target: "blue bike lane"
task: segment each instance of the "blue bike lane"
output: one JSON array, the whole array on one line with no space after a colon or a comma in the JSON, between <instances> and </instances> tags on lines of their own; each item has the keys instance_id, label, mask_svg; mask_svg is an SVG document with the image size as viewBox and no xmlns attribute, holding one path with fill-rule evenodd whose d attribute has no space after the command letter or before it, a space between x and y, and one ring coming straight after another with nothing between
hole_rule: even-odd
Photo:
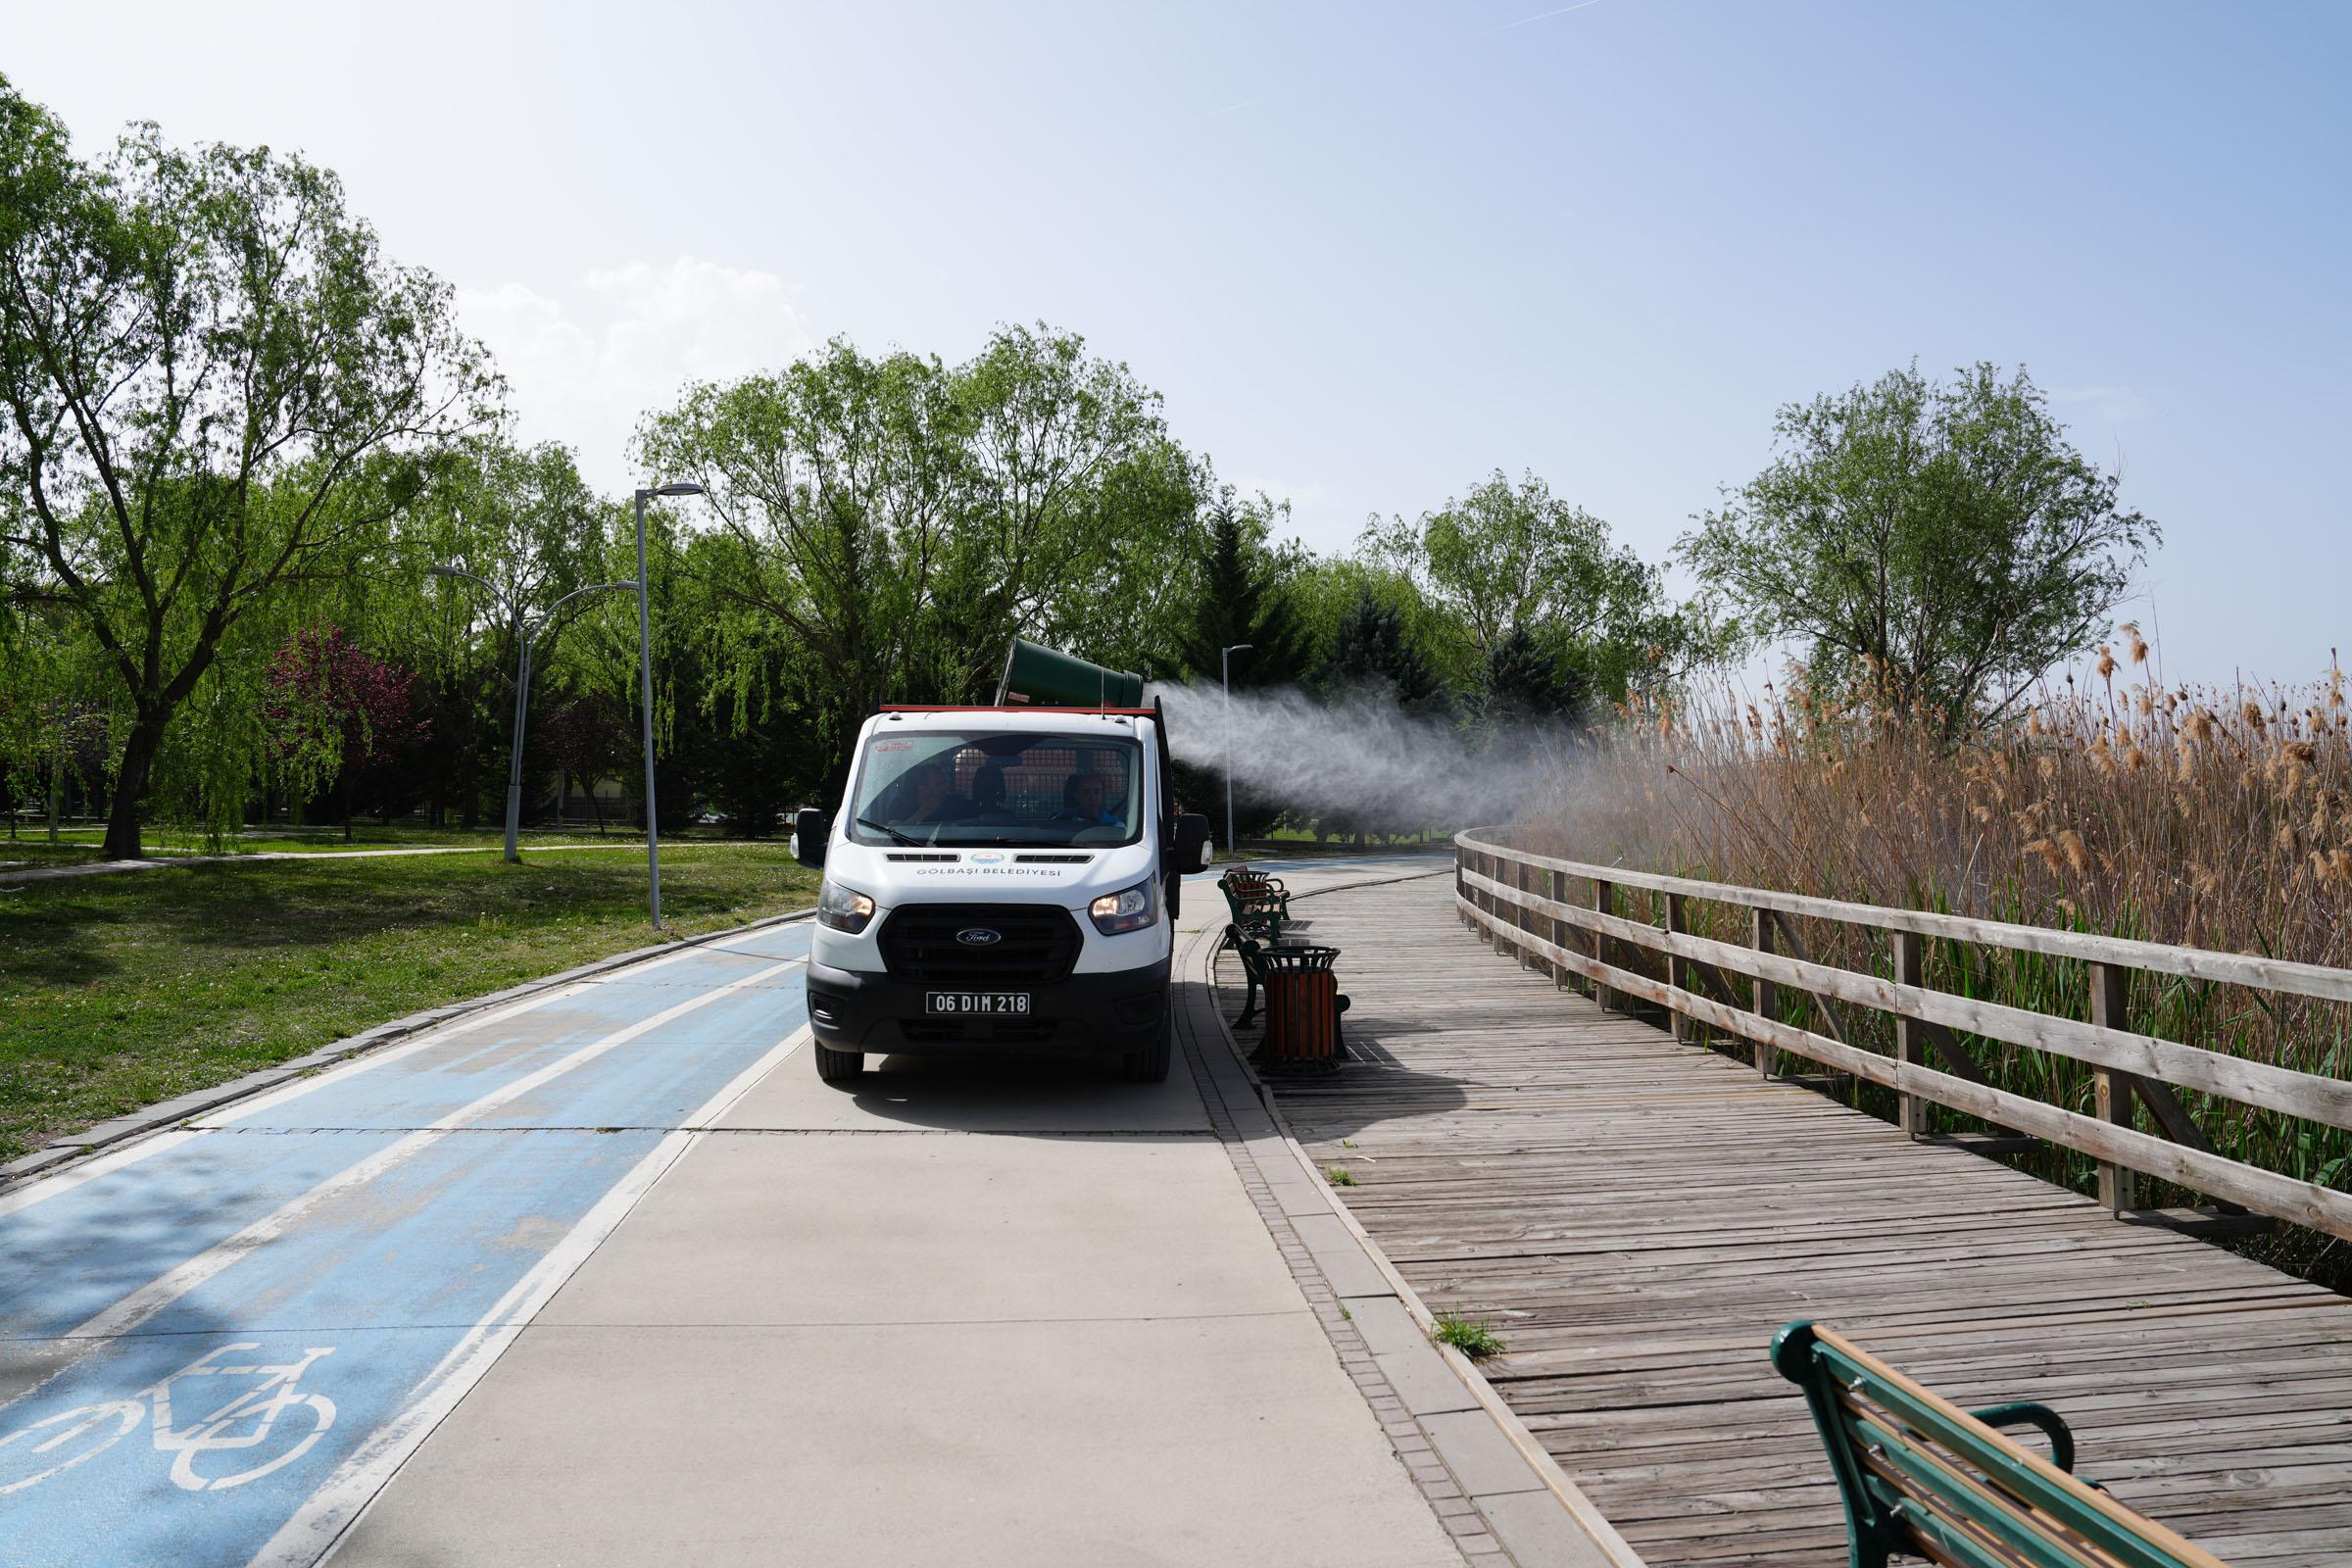
<instances>
[{"instance_id":1,"label":"blue bike lane","mask_svg":"<svg viewBox=\"0 0 2352 1568\"><path fill-rule=\"evenodd\" d=\"M314 1562L380 1483L689 1143L700 1127L804 1039L807 926L795 922L659 957L488 1010L0 1198L0 1566Z\"/></svg>"},{"instance_id":2,"label":"blue bike lane","mask_svg":"<svg viewBox=\"0 0 2352 1568\"><path fill-rule=\"evenodd\" d=\"M792 922L670 954L477 1013L0 1197L0 1566L314 1564L408 1456L707 1124L806 1040L807 924ZM1386 857L1258 862L1264 869L1343 875L1396 864ZM1221 907L1187 904L1185 926L1222 921Z\"/></svg>"}]
</instances>

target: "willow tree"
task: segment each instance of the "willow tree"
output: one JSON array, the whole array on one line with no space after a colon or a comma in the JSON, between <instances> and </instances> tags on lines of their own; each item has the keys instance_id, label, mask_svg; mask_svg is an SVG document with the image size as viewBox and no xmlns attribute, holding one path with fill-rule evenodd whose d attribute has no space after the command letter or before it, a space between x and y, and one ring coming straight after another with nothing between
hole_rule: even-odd
<instances>
[{"instance_id":1,"label":"willow tree","mask_svg":"<svg viewBox=\"0 0 2352 1568\"><path fill-rule=\"evenodd\" d=\"M937 587L939 695L950 701L978 701L992 692L1009 637L1034 636L1090 657L1135 660L1152 642L1164 650L1154 673L1164 673L1197 579L1198 514L1211 487L1205 465L1183 450L1166 429L1160 397L1121 363L1090 354L1082 335L1042 326L1001 326L973 359L955 368L954 383L965 439L959 455L956 522Z\"/></svg>"},{"instance_id":2,"label":"willow tree","mask_svg":"<svg viewBox=\"0 0 2352 1568\"><path fill-rule=\"evenodd\" d=\"M779 624L827 673L832 732L887 698L966 701L992 687L1009 636L1026 633L1112 657L1173 633L1190 585L1180 537L1191 530L1204 479L1200 466L1168 437L1155 395L1121 365L1089 355L1076 334L1007 326L960 367L902 351L872 358L842 340L778 372L689 389L681 403L645 425L640 452L650 470L702 483L722 548L695 553L725 602Z\"/></svg>"},{"instance_id":3,"label":"willow tree","mask_svg":"<svg viewBox=\"0 0 2352 1568\"><path fill-rule=\"evenodd\" d=\"M101 783L109 715L99 700L106 684L86 639L78 638L55 608L38 602L0 600L0 780L11 796L10 836L15 837L18 803L32 796L43 800L49 840L58 842L64 802L71 786L88 792Z\"/></svg>"},{"instance_id":4,"label":"willow tree","mask_svg":"<svg viewBox=\"0 0 2352 1568\"><path fill-rule=\"evenodd\" d=\"M396 525L392 564L370 613L353 619L372 632L370 651L401 659L428 677L435 736L421 754L429 810L436 821L452 800L469 816L485 778L505 775L517 667L516 615L533 628L576 590L601 580L634 579L633 556L624 566L605 560L612 532L610 506L579 474L574 454L558 442L519 447L502 430L467 437L431 464L428 487ZM627 605L630 658L613 691L634 691L634 596L615 594L576 599L537 642L533 658L533 711L560 687L565 631L580 619ZM446 565L482 581L436 578L431 570Z\"/></svg>"},{"instance_id":5,"label":"willow tree","mask_svg":"<svg viewBox=\"0 0 2352 1568\"><path fill-rule=\"evenodd\" d=\"M1932 716L1952 736L2015 713L2050 666L2088 649L2132 588L2134 571L2162 540L2158 523L2120 505L2120 475L2098 470L2075 449L2022 367L2007 380L1989 363L1962 368L1950 383L1927 381L1914 365L1844 392L1779 410L1774 462L1683 538L1681 554L1703 585L1732 608L1755 640L1789 639L1802 646L1815 690Z\"/></svg>"},{"instance_id":6,"label":"willow tree","mask_svg":"<svg viewBox=\"0 0 2352 1568\"><path fill-rule=\"evenodd\" d=\"M1498 469L1458 499L1410 522L1400 517L1366 528L1360 553L1413 582L1429 612L1428 622L1450 683L1465 693L1480 688L1507 646L1530 644L1562 672L1592 678L1613 696L1666 668L1675 674L1711 652L1701 622L1667 602L1660 571L1613 541L1605 521L1553 495L1545 481L1530 472L1514 482Z\"/></svg>"},{"instance_id":7,"label":"willow tree","mask_svg":"<svg viewBox=\"0 0 2352 1568\"><path fill-rule=\"evenodd\" d=\"M938 361L903 352L871 359L842 339L780 371L689 388L678 407L650 418L639 440L644 462L664 477L697 480L718 527L718 546L696 553L719 601L773 619L821 663L836 694L837 717L861 714L905 680L940 572L957 507L962 431L951 382Z\"/></svg>"},{"instance_id":8,"label":"willow tree","mask_svg":"<svg viewBox=\"0 0 2352 1568\"><path fill-rule=\"evenodd\" d=\"M76 161L59 120L0 81L0 482L24 499L9 514L9 545L34 568L18 593L56 604L101 651L122 721L105 853L128 858L141 852L141 800L172 725L238 628L294 583L347 573L384 539L389 520L418 490L418 457L476 420L494 386L480 352L455 328L451 291L427 273L384 261L370 227L348 212L337 177L297 158L217 144L175 150L151 125L136 127L100 161Z\"/></svg>"}]
</instances>

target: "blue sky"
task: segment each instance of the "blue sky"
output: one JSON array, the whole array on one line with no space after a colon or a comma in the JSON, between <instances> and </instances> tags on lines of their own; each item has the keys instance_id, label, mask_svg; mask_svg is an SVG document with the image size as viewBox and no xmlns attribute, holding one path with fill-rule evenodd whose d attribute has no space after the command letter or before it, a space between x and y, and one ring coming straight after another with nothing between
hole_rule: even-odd
<instances>
[{"instance_id":1,"label":"blue sky","mask_svg":"<svg viewBox=\"0 0 2352 1568\"><path fill-rule=\"evenodd\" d=\"M172 135L296 147L339 170L393 254L445 275L512 373L527 432L571 440L600 481L618 486L633 416L692 377L768 366L835 333L960 357L1002 319L1076 327L1165 393L1175 429L1233 480L1292 499L1298 531L1320 549L1348 547L1366 514L1433 509L1494 468L1533 468L1655 559L1718 492L1766 461L1774 407L1905 364L2025 363L2095 462L2124 465L2126 498L2167 528L2142 604L2177 676L2309 676L2346 637L2351 553L2352 8L2329 5L1490 3L1451 5L166 5L10 7L0 68L95 148L130 117L156 118Z\"/></svg>"}]
</instances>

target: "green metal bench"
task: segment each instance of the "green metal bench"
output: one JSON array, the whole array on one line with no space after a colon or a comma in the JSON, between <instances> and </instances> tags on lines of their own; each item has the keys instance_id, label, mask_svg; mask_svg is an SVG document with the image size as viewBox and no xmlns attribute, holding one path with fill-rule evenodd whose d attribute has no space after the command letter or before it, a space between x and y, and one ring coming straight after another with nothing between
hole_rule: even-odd
<instances>
[{"instance_id":1,"label":"green metal bench","mask_svg":"<svg viewBox=\"0 0 2352 1568\"><path fill-rule=\"evenodd\" d=\"M2227 1568L2219 1559L2107 1495L2098 1486L2073 1474L2074 1443L2065 1421L2045 1405L2024 1401L1965 1412L1828 1327L1800 1320L1779 1330L1771 1345L1773 1366L1802 1391L1838 1481L1847 1520L1850 1568L1880 1568L1897 1554L1916 1555L1952 1568ZM2047 1461L2001 1435L1999 1427L2039 1429L2051 1446Z\"/></svg>"},{"instance_id":2,"label":"green metal bench","mask_svg":"<svg viewBox=\"0 0 2352 1568\"><path fill-rule=\"evenodd\" d=\"M1246 994L1244 1010L1233 1020L1236 1028L1248 1028L1256 1016L1259 997L1265 984L1261 956L1275 941L1262 922L1245 923L1238 919L1225 927L1223 942L1236 954L1245 974Z\"/></svg>"},{"instance_id":3,"label":"green metal bench","mask_svg":"<svg viewBox=\"0 0 2352 1568\"><path fill-rule=\"evenodd\" d=\"M1233 921L1244 926L1262 924L1271 936L1279 937L1284 927L1293 922L1289 913L1289 894L1279 879L1230 870L1219 878L1218 885L1227 902Z\"/></svg>"}]
</instances>

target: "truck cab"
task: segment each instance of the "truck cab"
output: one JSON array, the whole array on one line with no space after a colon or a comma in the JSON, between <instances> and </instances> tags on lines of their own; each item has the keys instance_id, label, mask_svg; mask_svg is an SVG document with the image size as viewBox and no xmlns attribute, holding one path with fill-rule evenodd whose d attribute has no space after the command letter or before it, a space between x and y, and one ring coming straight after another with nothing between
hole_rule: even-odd
<instances>
[{"instance_id":1,"label":"truck cab","mask_svg":"<svg viewBox=\"0 0 2352 1568\"><path fill-rule=\"evenodd\" d=\"M1163 723L1156 708L1049 708L1009 702L986 708L886 709L860 727L839 811L799 813L795 853L825 871L806 987L819 1077L836 1084L857 1080L868 1054L1031 1051L1117 1055L1130 1081L1164 1080L1170 1061L1169 977L1182 874L1207 863L1207 820L1175 811Z\"/></svg>"}]
</instances>

